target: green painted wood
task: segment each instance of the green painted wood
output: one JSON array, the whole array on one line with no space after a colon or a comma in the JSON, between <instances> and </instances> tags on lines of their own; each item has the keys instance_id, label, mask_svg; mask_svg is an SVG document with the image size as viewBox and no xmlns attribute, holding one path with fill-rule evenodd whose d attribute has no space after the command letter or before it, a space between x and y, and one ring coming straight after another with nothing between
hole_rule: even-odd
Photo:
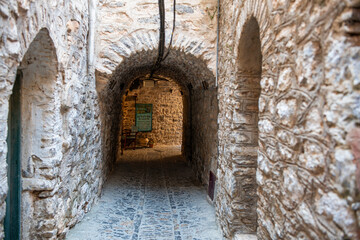
<instances>
[{"instance_id":1,"label":"green painted wood","mask_svg":"<svg viewBox=\"0 0 360 240\"><path fill-rule=\"evenodd\" d=\"M21 197L21 158L20 154L21 148L21 112L20 99L21 77L21 73L18 72L13 89L13 93L10 98L9 103L8 132L8 137L7 141L8 147L8 154L7 158L8 168L8 180L9 188L6 201L6 215L4 224L5 226L5 240L20 240L20 231L21 215L20 211Z\"/></svg>"},{"instance_id":2,"label":"green painted wood","mask_svg":"<svg viewBox=\"0 0 360 240\"><path fill-rule=\"evenodd\" d=\"M137 127L139 132L151 132L152 130L152 111L153 105L151 104L137 104L136 102L135 107L136 105L135 118L135 123Z\"/></svg>"}]
</instances>

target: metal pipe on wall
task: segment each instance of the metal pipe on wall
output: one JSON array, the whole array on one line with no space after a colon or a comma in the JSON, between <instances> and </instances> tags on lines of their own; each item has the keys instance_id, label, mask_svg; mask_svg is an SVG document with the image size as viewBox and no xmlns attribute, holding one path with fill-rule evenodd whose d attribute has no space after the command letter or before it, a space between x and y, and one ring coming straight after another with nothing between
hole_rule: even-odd
<instances>
[{"instance_id":1,"label":"metal pipe on wall","mask_svg":"<svg viewBox=\"0 0 360 240\"><path fill-rule=\"evenodd\" d=\"M89 74L93 73L94 69L95 53L95 32L96 16L96 12L97 0L88 0L89 23L88 29L88 74Z\"/></svg>"},{"instance_id":2,"label":"metal pipe on wall","mask_svg":"<svg viewBox=\"0 0 360 240\"><path fill-rule=\"evenodd\" d=\"M218 74L219 76L218 69L219 53L219 40L220 32L219 27L220 27L219 23L220 17L220 0L218 0L217 7L217 31L216 48L216 74L215 85L217 88L218 84Z\"/></svg>"}]
</instances>

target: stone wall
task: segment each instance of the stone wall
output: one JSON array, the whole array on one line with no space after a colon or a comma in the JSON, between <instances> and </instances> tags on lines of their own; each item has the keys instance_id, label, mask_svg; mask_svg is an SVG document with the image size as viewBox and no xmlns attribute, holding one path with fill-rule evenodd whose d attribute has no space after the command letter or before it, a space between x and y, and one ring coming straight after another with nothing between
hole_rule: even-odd
<instances>
[{"instance_id":1,"label":"stone wall","mask_svg":"<svg viewBox=\"0 0 360 240\"><path fill-rule=\"evenodd\" d=\"M259 239L358 239L360 207L360 152L359 148L360 124L360 61L359 0L294 1L290 0L221 0L219 86L215 83L216 39L216 0L180 0L178 4L176 28L170 54L155 75L175 80L183 94L183 151L203 182L207 184L209 171L217 171L218 187L216 204L218 219L227 238L242 233L257 233ZM98 5L97 35L93 30L95 10L88 7L94 5L94 1L36 1L11 0L0 3L0 112L0 240L5 236L3 226L8 188L7 145L9 102L17 73L22 77L23 89L20 93L24 117L21 143L23 239L62 239L69 228L79 221L97 199L106 176L116 158L122 97L136 78L148 75L157 55L159 24L157 2L101 0ZM170 37L172 6L167 4L167 47ZM95 44L97 60L93 70Z\"/></svg>"},{"instance_id":2,"label":"stone wall","mask_svg":"<svg viewBox=\"0 0 360 240\"><path fill-rule=\"evenodd\" d=\"M98 16L99 22L97 26L96 50L97 56L96 69L101 73L111 75L118 65L134 53L141 51L151 50L158 47L159 29L160 24L159 15L158 2L137 0L129 1L107 0L100 0L98 6ZM202 59L206 62L210 70L215 74L216 51L216 12L217 0L182 0L177 1L176 24L172 46ZM165 1L166 25L166 46L169 46L173 17L172 9L173 11L172 1Z\"/></svg>"},{"instance_id":3,"label":"stone wall","mask_svg":"<svg viewBox=\"0 0 360 240\"><path fill-rule=\"evenodd\" d=\"M123 122L123 129L130 129L135 123L135 103L153 104L152 123L152 132L142 132L139 137L144 138L152 138L156 144L167 145L182 145L183 119L183 99L181 90L177 84L171 80L166 81L156 81L154 87L144 87L140 86L136 89L130 89L123 104L123 112L122 116Z\"/></svg>"},{"instance_id":4,"label":"stone wall","mask_svg":"<svg viewBox=\"0 0 360 240\"><path fill-rule=\"evenodd\" d=\"M216 175L217 171L218 143L217 132L218 134L218 125L217 120L218 112L217 89L213 87L209 88L203 87L198 89L192 90L191 99L192 103L191 107L192 133L192 161L191 163L199 179L206 185L209 183L209 172L211 171Z\"/></svg>"},{"instance_id":5,"label":"stone wall","mask_svg":"<svg viewBox=\"0 0 360 240\"><path fill-rule=\"evenodd\" d=\"M359 156L356 145L359 128L359 69L360 57L358 21L358 13L359 1L276 1L241 0L233 1L221 0L219 83L219 157L217 211L218 219L228 238L240 233L257 233L258 239L356 239L359 225L358 216L359 187L356 183L358 169L356 160ZM257 50L246 46L255 46L260 39L261 63L261 76L256 71L256 63L258 59L251 57Z\"/></svg>"},{"instance_id":6,"label":"stone wall","mask_svg":"<svg viewBox=\"0 0 360 240\"><path fill-rule=\"evenodd\" d=\"M0 3L0 25L2 40L0 44L0 77L1 81L0 96L0 130L0 143L0 240L5 236L3 227L6 205L5 200L8 192L7 165L6 157L8 148L6 143L9 100L17 73L23 74L21 80L23 87L21 94L23 109L23 121L21 141L22 185L22 239L62 239L69 228L79 221L90 208L100 193L104 178L101 148L99 113L94 75L88 68L87 48L88 20L88 1L20 1L12 0Z\"/></svg>"}]
</instances>

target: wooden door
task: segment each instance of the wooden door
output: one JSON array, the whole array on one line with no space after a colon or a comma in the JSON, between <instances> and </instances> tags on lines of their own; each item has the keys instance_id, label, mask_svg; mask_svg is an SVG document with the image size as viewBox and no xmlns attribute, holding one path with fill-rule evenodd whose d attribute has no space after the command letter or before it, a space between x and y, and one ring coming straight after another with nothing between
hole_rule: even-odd
<instances>
[{"instance_id":1,"label":"wooden door","mask_svg":"<svg viewBox=\"0 0 360 240\"><path fill-rule=\"evenodd\" d=\"M7 161L8 167L8 185L9 187L6 202L5 232L5 240L20 240L21 204L21 156L21 118L20 94L21 83L21 72L18 72L15 83L13 88L13 92L10 98L9 103L8 130L8 137L7 141L8 149Z\"/></svg>"}]
</instances>

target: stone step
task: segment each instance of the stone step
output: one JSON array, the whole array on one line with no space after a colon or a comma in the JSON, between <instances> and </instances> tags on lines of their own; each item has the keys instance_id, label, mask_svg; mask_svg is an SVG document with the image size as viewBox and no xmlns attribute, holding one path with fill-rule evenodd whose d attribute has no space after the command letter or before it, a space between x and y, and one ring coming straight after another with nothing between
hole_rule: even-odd
<instances>
[{"instance_id":1,"label":"stone step","mask_svg":"<svg viewBox=\"0 0 360 240\"><path fill-rule=\"evenodd\" d=\"M257 240L257 238L256 234L248 234L236 233L233 239L234 240Z\"/></svg>"}]
</instances>

